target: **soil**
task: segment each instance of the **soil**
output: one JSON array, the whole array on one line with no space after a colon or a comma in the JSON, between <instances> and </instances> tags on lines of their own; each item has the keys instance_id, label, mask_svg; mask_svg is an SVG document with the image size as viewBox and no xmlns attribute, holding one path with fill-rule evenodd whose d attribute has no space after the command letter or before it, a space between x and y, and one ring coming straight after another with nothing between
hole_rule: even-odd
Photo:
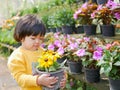
<instances>
[{"instance_id":1,"label":"soil","mask_svg":"<svg viewBox=\"0 0 120 90\"><path fill-rule=\"evenodd\" d=\"M0 73L0 90L20 90L20 89L16 82L12 77L7 67L7 60L4 58L0 57L0 70L1 68Z\"/></svg>"}]
</instances>

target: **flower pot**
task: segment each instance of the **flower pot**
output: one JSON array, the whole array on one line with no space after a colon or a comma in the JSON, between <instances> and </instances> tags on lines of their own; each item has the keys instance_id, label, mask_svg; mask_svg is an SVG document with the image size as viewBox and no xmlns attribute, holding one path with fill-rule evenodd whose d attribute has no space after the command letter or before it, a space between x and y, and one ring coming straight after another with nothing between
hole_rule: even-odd
<instances>
[{"instance_id":1,"label":"flower pot","mask_svg":"<svg viewBox=\"0 0 120 90\"><path fill-rule=\"evenodd\" d=\"M73 27L71 26L62 26L62 32L65 34L73 34Z\"/></svg>"},{"instance_id":2,"label":"flower pot","mask_svg":"<svg viewBox=\"0 0 120 90\"><path fill-rule=\"evenodd\" d=\"M64 57L57 59L58 64L59 63L63 63L61 62L65 61L66 57Z\"/></svg>"},{"instance_id":3,"label":"flower pot","mask_svg":"<svg viewBox=\"0 0 120 90\"><path fill-rule=\"evenodd\" d=\"M67 62L70 72L70 73L75 74L80 74L82 71L82 62L81 61L77 62L72 61L68 60Z\"/></svg>"},{"instance_id":4,"label":"flower pot","mask_svg":"<svg viewBox=\"0 0 120 90\"><path fill-rule=\"evenodd\" d=\"M86 81L90 83L96 83L100 82L100 68L94 69L84 68L85 76Z\"/></svg>"},{"instance_id":5,"label":"flower pot","mask_svg":"<svg viewBox=\"0 0 120 90\"><path fill-rule=\"evenodd\" d=\"M56 33L56 28L50 28L50 32Z\"/></svg>"},{"instance_id":6,"label":"flower pot","mask_svg":"<svg viewBox=\"0 0 120 90\"><path fill-rule=\"evenodd\" d=\"M111 90L120 90L120 79L114 80L111 78L109 78L109 83L110 87L109 85L110 89Z\"/></svg>"},{"instance_id":7,"label":"flower pot","mask_svg":"<svg viewBox=\"0 0 120 90\"><path fill-rule=\"evenodd\" d=\"M84 31L86 35L96 35L96 27L98 26L94 25L83 25Z\"/></svg>"},{"instance_id":8,"label":"flower pot","mask_svg":"<svg viewBox=\"0 0 120 90\"><path fill-rule=\"evenodd\" d=\"M77 34L84 33L84 29L83 26L79 26L76 28L76 32Z\"/></svg>"},{"instance_id":9,"label":"flower pot","mask_svg":"<svg viewBox=\"0 0 120 90\"><path fill-rule=\"evenodd\" d=\"M48 73L52 76L58 77L59 78L57 83L55 85L54 83L54 88L50 88L43 86L43 90L59 90L60 88L60 82L63 77L64 73L64 70L62 69L59 70L54 72L47 72L39 71L37 68L36 71L39 75L44 74L48 74Z\"/></svg>"},{"instance_id":10,"label":"flower pot","mask_svg":"<svg viewBox=\"0 0 120 90\"><path fill-rule=\"evenodd\" d=\"M115 29L114 25L101 25L100 27L102 35L105 36L106 36L110 37L115 36Z\"/></svg>"},{"instance_id":11,"label":"flower pot","mask_svg":"<svg viewBox=\"0 0 120 90\"><path fill-rule=\"evenodd\" d=\"M97 3L96 0L85 0L86 2L91 1L93 2L91 3Z\"/></svg>"},{"instance_id":12,"label":"flower pot","mask_svg":"<svg viewBox=\"0 0 120 90\"><path fill-rule=\"evenodd\" d=\"M46 33L49 33L50 32L50 28L47 28L46 31Z\"/></svg>"},{"instance_id":13,"label":"flower pot","mask_svg":"<svg viewBox=\"0 0 120 90\"><path fill-rule=\"evenodd\" d=\"M57 27L56 30L56 32L62 32L61 28L59 27Z\"/></svg>"},{"instance_id":14,"label":"flower pot","mask_svg":"<svg viewBox=\"0 0 120 90\"><path fill-rule=\"evenodd\" d=\"M97 0L97 4L100 4L98 5L103 4L107 3L108 0Z\"/></svg>"}]
</instances>

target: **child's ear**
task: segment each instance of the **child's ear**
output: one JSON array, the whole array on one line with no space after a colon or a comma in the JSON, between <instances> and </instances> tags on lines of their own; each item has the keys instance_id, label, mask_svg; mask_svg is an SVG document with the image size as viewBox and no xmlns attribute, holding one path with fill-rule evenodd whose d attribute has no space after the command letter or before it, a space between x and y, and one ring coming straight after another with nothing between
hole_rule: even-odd
<instances>
[{"instance_id":1,"label":"child's ear","mask_svg":"<svg viewBox=\"0 0 120 90\"><path fill-rule=\"evenodd\" d=\"M22 42L26 39L22 38L21 41Z\"/></svg>"}]
</instances>

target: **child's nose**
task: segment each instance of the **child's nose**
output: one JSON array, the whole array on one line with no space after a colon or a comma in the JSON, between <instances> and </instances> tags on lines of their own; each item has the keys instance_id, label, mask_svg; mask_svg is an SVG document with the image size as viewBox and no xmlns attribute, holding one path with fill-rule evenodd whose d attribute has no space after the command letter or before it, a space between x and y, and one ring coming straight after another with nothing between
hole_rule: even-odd
<instances>
[{"instance_id":1,"label":"child's nose","mask_svg":"<svg viewBox=\"0 0 120 90\"><path fill-rule=\"evenodd\" d=\"M39 43L39 40L37 38L35 42L38 43Z\"/></svg>"}]
</instances>

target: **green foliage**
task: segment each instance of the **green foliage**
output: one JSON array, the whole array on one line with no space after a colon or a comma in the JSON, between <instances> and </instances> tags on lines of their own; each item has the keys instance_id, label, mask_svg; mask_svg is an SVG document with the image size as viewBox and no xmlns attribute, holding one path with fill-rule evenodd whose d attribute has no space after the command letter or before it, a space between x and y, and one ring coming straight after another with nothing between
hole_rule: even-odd
<instances>
[{"instance_id":1,"label":"green foliage","mask_svg":"<svg viewBox=\"0 0 120 90\"><path fill-rule=\"evenodd\" d=\"M14 40L13 35L13 30L3 30L5 31L0 30L0 42L5 43L12 45L12 44L16 44L18 43Z\"/></svg>"},{"instance_id":2,"label":"green foliage","mask_svg":"<svg viewBox=\"0 0 120 90\"><path fill-rule=\"evenodd\" d=\"M102 60L99 60L101 61L97 64L101 66L101 73L104 73L105 75L114 79L120 79L120 73L119 75L120 71L120 68L119 70L120 66L120 46L118 45L114 45L113 47L113 43L112 45L109 49L105 50L104 51Z\"/></svg>"},{"instance_id":3,"label":"green foliage","mask_svg":"<svg viewBox=\"0 0 120 90\"><path fill-rule=\"evenodd\" d=\"M85 90L94 90L98 90L96 88L90 85L88 85L88 84L81 81L73 77L73 75L68 74L68 76L66 86L63 90L84 90L83 88L85 88ZM86 86L83 85L86 84Z\"/></svg>"},{"instance_id":4,"label":"green foliage","mask_svg":"<svg viewBox=\"0 0 120 90\"><path fill-rule=\"evenodd\" d=\"M73 10L70 8L64 8L66 7L60 9L56 12L58 15L58 19L62 27L63 26L65 25L70 26L75 24L75 22L73 18Z\"/></svg>"},{"instance_id":5,"label":"green foliage","mask_svg":"<svg viewBox=\"0 0 120 90\"><path fill-rule=\"evenodd\" d=\"M6 60L9 55L10 57L10 55L12 52L13 51L5 47L0 46L0 54L1 56L6 58Z\"/></svg>"}]
</instances>

